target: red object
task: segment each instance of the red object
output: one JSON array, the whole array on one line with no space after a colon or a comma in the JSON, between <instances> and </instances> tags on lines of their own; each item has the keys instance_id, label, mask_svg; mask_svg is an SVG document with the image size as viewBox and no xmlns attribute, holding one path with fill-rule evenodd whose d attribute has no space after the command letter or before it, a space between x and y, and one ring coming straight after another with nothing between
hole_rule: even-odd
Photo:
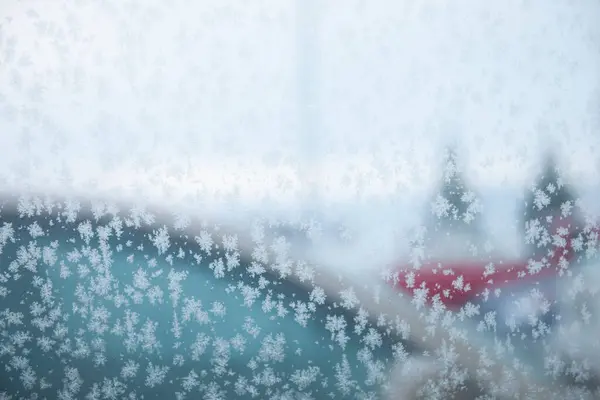
<instances>
[{"instance_id":1,"label":"red object","mask_svg":"<svg viewBox=\"0 0 600 400\"><path fill-rule=\"evenodd\" d=\"M560 270L567 267L575 253L572 248L572 240L570 237L563 248L557 247L552 257L540 260L538 262L517 260L502 262L484 262L472 261L460 262L429 261L418 269L408 266L398 268L399 278L397 284L401 290L414 294L418 290L427 289L427 299L430 303L435 295L439 293L441 302L451 309L459 309L471 299L488 289L492 290L515 282L524 283L528 281L534 282L543 277L556 276ZM412 282L407 282L412 272ZM594 228L594 232L598 233L600 231Z\"/></svg>"},{"instance_id":2,"label":"red object","mask_svg":"<svg viewBox=\"0 0 600 400\"><path fill-rule=\"evenodd\" d=\"M486 288L491 290L516 281L524 282L528 280L534 281L540 277L557 274L557 269L547 266L534 273L530 273L530 264L519 261L513 261L494 265L494 272L486 274L486 267L493 263L467 262L455 262L451 263L437 262L431 262L422 266L419 270L404 268L399 271L400 289L411 293L424 288L428 289L427 297L430 302L436 294L440 294L440 300L449 308L458 309L475 296L482 293ZM410 288L407 279L411 272L415 275ZM444 271L451 271L451 274Z\"/></svg>"}]
</instances>

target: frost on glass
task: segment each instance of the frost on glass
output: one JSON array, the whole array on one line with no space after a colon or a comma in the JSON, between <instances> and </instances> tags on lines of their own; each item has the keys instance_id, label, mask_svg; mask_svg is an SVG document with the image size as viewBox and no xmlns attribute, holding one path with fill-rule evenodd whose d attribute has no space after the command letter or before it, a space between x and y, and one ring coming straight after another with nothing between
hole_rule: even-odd
<instances>
[{"instance_id":1,"label":"frost on glass","mask_svg":"<svg viewBox=\"0 0 600 400\"><path fill-rule=\"evenodd\" d=\"M384 281L372 296L391 293L400 303L407 293L419 319L408 322L401 316L379 312L373 302L361 302L361 288L314 284L320 266L292 255L296 246L305 247L315 223L273 225L263 219L250 220L246 229L233 230L194 218L158 213L143 205L125 206L110 202L25 196L4 198L0 219L0 293L2 297L0 358L4 364L1 383L5 398L117 399L122 398L346 398L472 398L487 392L507 399L526 388L529 394L554 382L567 389L560 397L591 395L596 389L598 339L588 333L597 327L597 290L587 282L595 278L597 227L569 202L575 197L562 185L558 174L550 175L545 169L532 190L536 199L562 194L561 201L533 201L522 224L538 223L547 233L536 237L548 249L542 255L531 253L519 281L491 290L470 287L468 272L454 273L455 261L435 257L408 266L392 285ZM468 213L469 190L456 176L454 158L447 159L454 180L443 178L440 194L434 194L430 210L434 228L428 236L428 247L440 240L447 247L449 236L462 241L477 232ZM442 283L441 278L414 284L433 258L439 276L450 276L451 286L440 292L427 285ZM474 272L492 281L508 260L492 259ZM475 371L460 361L466 343L478 358ZM471 252L471 245L463 249L469 256L461 261L489 259L489 253ZM499 382L492 378L497 361L508 364ZM514 373L531 380L526 386L510 384ZM464 295L471 296L463 303L445 302ZM437 206L441 197L448 199L443 213ZM402 278L408 283L406 292L397 288ZM437 347L430 347L440 334L446 335ZM543 273L555 269L560 280Z\"/></svg>"},{"instance_id":2,"label":"frost on glass","mask_svg":"<svg viewBox=\"0 0 600 400\"><path fill-rule=\"evenodd\" d=\"M485 238L481 220L481 201L478 195L466 183L462 166L458 163L456 149L449 147L444 150L440 161L441 179L439 191L435 192L430 201L430 210L425 228L428 248L426 252L428 256L446 259L463 256L468 252L482 251Z\"/></svg>"},{"instance_id":3,"label":"frost on glass","mask_svg":"<svg viewBox=\"0 0 600 400\"><path fill-rule=\"evenodd\" d=\"M378 326L369 321L369 313L361 309L351 289L342 294L340 303L329 301L322 288L311 286L303 264L286 256L285 236L269 240L254 234L254 253L241 253L236 236L220 232L216 227L196 225L183 231L157 223L156 216L140 206L127 211L102 203L89 206L76 201L58 202L36 198L21 198L17 204L6 203L1 215L0 256L2 284L1 338L2 388L7 398L29 398L33 396L64 399L199 398L377 398L387 382L387 370L407 345L383 325ZM305 282L305 287L289 281L292 277Z\"/></svg>"},{"instance_id":4,"label":"frost on glass","mask_svg":"<svg viewBox=\"0 0 600 400\"><path fill-rule=\"evenodd\" d=\"M575 190L561 175L554 154L547 154L536 179L524 194L524 201L518 208L522 239L526 245L521 256L514 260L495 251L493 241L485 236L481 223L483 204L462 178L455 151L446 148L439 187L431 194L424 225L414 230L409 262L395 274L386 276L393 285L412 295L411 303L419 310L432 338L440 327L452 337L451 344L444 342L434 355L413 354L407 362L396 367L392 380L406 397L445 398L464 385L471 379L492 380L489 369L497 362L487 358L502 359L534 381L541 378L569 389L559 396L597 396L598 364L596 360L598 340L594 332L598 322L596 288L597 270L597 223L585 213ZM460 369L457 356L459 343L475 343L462 336L475 330L486 338L478 350L480 366L475 373ZM510 398L511 389L508 381L487 388L486 392ZM464 391L457 395L476 396ZM463 322L469 320L466 331Z\"/></svg>"},{"instance_id":5,"label":"frost on glass","mask_svg":"<svg viewBox=\"0 0 600 400\"><path fill-rule=\"evenodd\" d=\"M331 0L190 1L186 0L19 1L1 0L0 25L0 399L236 399L427 399L600 398L600 302L598 298L598 224L589 209L597 208L598 163L598 9L593 0L551 3L545 0L460 2ZM456 146L438 151L450 141Z\"/></svg>"}]
</instances>

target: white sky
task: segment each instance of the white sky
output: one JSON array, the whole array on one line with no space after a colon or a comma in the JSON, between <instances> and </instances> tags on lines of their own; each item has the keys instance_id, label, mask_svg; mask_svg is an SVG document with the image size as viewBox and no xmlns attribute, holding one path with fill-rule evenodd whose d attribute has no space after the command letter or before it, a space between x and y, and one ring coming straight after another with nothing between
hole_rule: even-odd
<instances>
[{"instance_id":1,"label":"white sky","mask_svg":"<svg viewBox=\"0 0 600 400\"><path fill-rule=\"evenodd\" d=\"M60 186L62 173L67 170L73 186L86 190L101 187L163 193L163 188L192 193L203 188L211 192L238 184L240 194L256 200L265 193L284 202L299 199L307 160L317 160L318 182L326 198L351 199L357 192L355 181L362 179L361 192L396 196L427 191L436 180L440 146L455 137L462 145L465 165L474 184L482 188L519 187L531 179L542 147L554 144L570 177L592 186L600 183L600 23L600 5L592 0L576 1L401 1L332 0L318 3L318 42L313 52L317 135L312 136L314 154L308 159L298 111L302 71L298 75L296 3L288 0L232 1L141 0L89 2L66 1L64 7L41 1L4 0L0 12L0 144L2 153L0 177L9 185Z\"/></svg>"}]
</instances>

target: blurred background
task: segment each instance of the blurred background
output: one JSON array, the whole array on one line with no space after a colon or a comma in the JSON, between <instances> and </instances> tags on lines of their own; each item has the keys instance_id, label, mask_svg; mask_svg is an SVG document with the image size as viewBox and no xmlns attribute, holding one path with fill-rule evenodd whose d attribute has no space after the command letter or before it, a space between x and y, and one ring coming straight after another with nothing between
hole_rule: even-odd
<instances>
[{"instance_id":1,"label":"blurred background","mask_svg":"<svg viewBox=\"0 0 600 400\"><path fill-rule=\"evenodd\" d=\"M404 0L367 2L363 0L259 0L255 1L123 0L76 1L4 0L0 8L0 185L8 191L28 188L148 198L200 208L227 204L241 214L248 210L291 216L309 209L344 220L381 244L395 230L421 223L440 179L443 148L453 145L465 178L481 196L486 229L514 245L522 241L517 228L519 202L540 173L545 155L553 153L566 178L576 186L589 212L599 213L600 155L600 4L592 0L571 1L511 0L501 2Z\"/></svg>"}]
</instances>

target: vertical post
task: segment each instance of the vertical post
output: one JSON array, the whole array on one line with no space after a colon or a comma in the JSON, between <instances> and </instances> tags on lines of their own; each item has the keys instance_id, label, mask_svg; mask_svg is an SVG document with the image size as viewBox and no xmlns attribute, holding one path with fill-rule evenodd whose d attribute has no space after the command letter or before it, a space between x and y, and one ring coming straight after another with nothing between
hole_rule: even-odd
<instances>
[{"instance_id":1,"label":"vertical post","mask_svg":"<svg viewBox=\"0 0 600 400\"><path fill-rule=\"evenodd\" d=\"M318 8L319 0L296 0L296 22L297 76L298 136L300 148L300 157L302 161L300 167L300 179L308 201L311 196L317 195L316 186L318 175L318 166L321 160L319 148L320 128L318 94L318 78L319 52L318 48L319 42L318 32L319 22Z\"/></svg>"}]
</instances>

